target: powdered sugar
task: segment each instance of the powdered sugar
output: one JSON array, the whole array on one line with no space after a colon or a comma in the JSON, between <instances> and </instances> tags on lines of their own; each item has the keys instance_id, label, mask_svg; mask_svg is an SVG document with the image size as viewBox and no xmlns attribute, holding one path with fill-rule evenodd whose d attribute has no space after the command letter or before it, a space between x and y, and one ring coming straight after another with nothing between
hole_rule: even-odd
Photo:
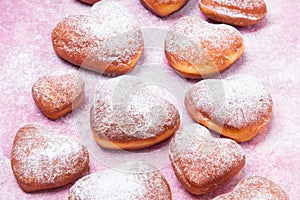
<instances>
[{"instance_id":1,"label":"powdered sugar","mask_svg":"<svg viewBox=\"0 0 300 200\"><path fill-rule=\"evenodd\" d=\"M209 5L208 7L209 7L213 10L217 9L217 13L218 12L231 15L234 13L235 13L238 15L236 16L241 15L245 17L246 13L245 13L247 9L247 11L250 16L253 15L257 14L257 10L261 8L264 4L265 7L265 2L262 0L215 0L209 1L205 0L201 0L201 3L206 6Z\"/></svg>"},{"instance_id":2,"label":"powdered sugar","mask_svg":"<svg viewBox=\"0 0 300 200\"><path fill-rule=\"evenodd\" d=\"M121 68L123 63L127 62L143 48L143 40L141 31L136 21L129 11L119 3L115 1L106 1L103 3L102 1L97 3L92 7L92 11L86 15L69 16L59 23L53 32L53 43L55 47L64 52L78 64L77 62L84 67L92 67L93 70L97 65L99 72L102 68L103 72L108 66L114 62L118 63Z\"/></svg>"},{"instance_id":3,"label":"powdered sugar","mask_svg":"<svg viewBox=\"0 0 300 200\"><path fill-rule=\"evenodd\" d=\"M72 102L76 99L83 93L84 87L84 83L82 79L74 74L67 74L69 75L55 76L45 76L38 79L34 84L32 88L32 93L33 97L37 104L40 108L49 112L54 112L59 111L63 109L72 104Z\"/></svg>"},{"instance_id":4,"label":"powdered sugar","mask_svg":"<svg viewBox=\"0 0 300 200\"><path fill-rule=\"evenodd\" d=\"M24 184L30 185L35 184L43 185L59 183L63 182L66 174L72 179L72 176L81 174L87 169L88 163L88 157L86 148L78 142L68 138L65 136L56 134L49 132L38 125L32 125L27 125L21 128L17 133L11 155L12 163L14 163L12 166L15 176Z\"/></svg>"},{"instance_id":5,"label":"powdered sugar","mask_svg":"<svg viewBox=\"0 0 300 200\"><path fill-rule=\"evenodd\" d=\"M212 137L207 129L198 124L192 124L177 132L170 144L170 150L169 155L175 171L181 175L191 184L195 184L201 188L201 187L210 183L216 184L215 186L211 185L207 187L215 187L221 183L216 181L222 177L226 176L234 170L240 170L240 165L245 162L245 154L241 147L235 142L229 139L217 139Z\"/></svg>"},{"instance_id":6,"label":"powdered sugar","mask_svg":"<svg viewBox=\"0 0 300 200\"><path fill-rule=\"evenodd\" d=\"M235 199L252 200L283 200L287 200L289 199L287 195L285 193L278 185L271 181L265 178L257 176L253 176L247 178L237 185L235 189L230 193L222 195L218 197L214 198L214 200L231 199L231 198Z\"/></svg>"},{"instance_id":7,"label":"powdered sugar","mask_svg":"<svg viewBox=\"0 0 300 200\"><path fill-rule=\"evenodd\" d=\"M235 76L229 77L223 80L209 79L201 81L192 87L186 94L186 102L197 111L198 117L202 120L207 120L206 116L221 125L226 125L240 129L264 119L269 120L268 116L270 111L272 110L272 99L268 89L263 85L261 81L254 77L247 75L237 75Z\"/></svg>"},{"instance_id":8,"label":"powdered sugar","mask_svg":"<svg viewBox=\"0 0 300 200\"><path fill-rule=\"evenodd\" d=\"M167 128L173 128L179 120L178 112L172 104L166 100L160 98L149 92L147 86L133 76L124 76L108 80L104 85L98 86L96 93L94 104L91 110L91 115L92 127L99 135L103 135L109 139L119 140L120 139L125 140L132 137L143 139L155 137Z\"/></svg>"},{"instance_id":9,"label":"powdered sugar","mask_svg":"<svg viewBox=\"0 0 300 200\"><path fill-rule=\"evenodd\" d=\"M213 25L208 23L200 18L196 17L184 17L179 20L171 27L166 39L165 44L165 48L166 52L176 55L180 59L184 60L195 66L200 66L199 70L206 70L209 66L214 68L224 61L224 56L226 57L229 52L234 52L238 51L238 48L241 48L243 40L239 32L234 28L223 24L221 25Z\"/></svg>"},{"instance_id":10,"label":"powdered sugar","mask_svg":"<svg viewBox=\"0 0 300 200\"><path fill-rule=\"evenodd\" d=\"M145 199L171 199L171 194L168 190L168 186L163 177L156 168L150 166L144 162L139 162L135 163L135 162L127 164L121 168L125 171L117 171L113 169L108 170L95 173L87 176L83 178L76 182L74 186L70 189L69 196L69 200L76 199L102 199L119 200L124 199L128 200Z\"/></svg>"},{"instance_id":11,"label":"powdered sugar","mask_svg":"<svg viewBox=\"0 0 300 200\"><path fill-rule=\"evenodd\" d=\"M219 21L235 25L251 25L256 23L260 20L265 16L267 12L266 7L264 0L202 0L199 2L200 8L205 15L209 18Z\"/></svg>"}]
</instances>

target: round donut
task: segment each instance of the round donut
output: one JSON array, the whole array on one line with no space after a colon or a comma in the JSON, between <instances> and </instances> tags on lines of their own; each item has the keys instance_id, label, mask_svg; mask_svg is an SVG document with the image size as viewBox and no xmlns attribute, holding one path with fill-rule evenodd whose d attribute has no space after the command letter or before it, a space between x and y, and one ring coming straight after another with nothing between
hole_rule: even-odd
<instances>
[{"instance_id":1,"label":"round donut","mask_svg":"<svg viewBox=\"0 0 300 200\"><path fill-rule=\"evenodd\" d=\"M102 147L112 149L140 149L148 147L163 141L172 136L179 127L180 121L179 113L173 104L168 101L157 96L151 93L144 84L135 77L126 75L121 77L114 78L107 81L97 89L95 99L90 111L90 124L93 135L97 143Z\"/></svg>"},{"instance_id":2,"label":"round donut","mask_svg":"<svg viewBox=\"0 0 300 200\"><path fill-rule=\"evenodd\" d=\"M88 199L101 199L118 200L122 199L131 200L159 199L166 200L172 200L172 194L169 185L166 180L164 176L160 174L159 170L143 161L139 161L137 162L127 163L120 167L122 169L119 171L113 169L102 171L88 175L84 177L79 180L70 188L69 193L68 200Z\"/></svg>"},{"instance_id":3,"label":"round donut","mask_svg":"<svg viewBox=\"0 0 300 200\"><path fill-rule=\"evenodd\" d=\"M137 62L143 51L143 42L142 33L140 28L136 21L126 8L118 3L106 1L95 3L90 14L84 15L74 15L64 18L54 29L52 33L52 42L54 50L59 56L73 64L88 69L107 75L115 76L124 74L132 70Z\"/></svg>"},{"instance_id":4,"label":"round donut","mask_svg":"<svg viewBox=\"0 0 300 200\"><path fill-rule=\"evenodd\" d=\"M245 164L245 154L240 145L231 139L219 138L213 138L208 130L204 127L198 124L193 124L186 126L176 132L170 143L169 150L169 155L174 172L178 180L186 190L193 194L206 194L215 190L223 185L237 174L238 174Z\"/></svg>"},{"instance_id":5,"label":"round donut","mask_svg":"<svg viewBox=\"0 0 300 200\"><path fill-rule=\"evenodd\" d=\"M203 14L208 18L216 21L225 23L237 26L246 26L253 25L259 22L266 16L267 12L266 3L262 0L199 0L199 7Z\"/></svg>"},{"instance_id":6,"label":"round donut","mask_svg":"<svg viewBox=\"0 0 300 200\"><path fill-rule=\"evenodd\" d=\"M194 120L207 127L225 136L233 139L237 141L242 142L250 140L265 129L268 125L272 115L272 98L268 89L259 79L249 75L238 75L229 77L225 79L209 79L203 80L194 85L186 94L185 99L185 105L189 114Z\"/></svg>"},{"instance_id":7,"label":"round donut","mask_svg":"<svg viewBox=\"0 0 300 200\"><path fill-rule=\"evenodd\" d=\"M265 200L269 199L276 200L289 200L289 197L281 187L272 181L266 178L258 176L252 176L240 182L235 188L232 192L218 196L212 200L226 200L230 199L241 200L266 199Z\"/></svg>"},{"instance_id":8,"label":"round donut","mask_svg":"<svg viewBox=\"0 0 300 200\"><path fill-rule=\"evenodd\" d=\"M244 44L243 39L239 31L232 27L224 24L218 25L214 24L210 24L198 17L184 17L179 20L170 28L165 41L165 54L169 63L175 70L179 74L184 77L194 79L201 79L213 76L219 74L231 66L237 59L241 57L244 51Z\"/></svg>"},{"instance_id":9,"label":"round donut","mask_svg":"<svg viewBox=\"0 0 300 200\"><path fill-rule=\"evenodd\" d=\"M140 1L144 7L151 11L151 12L157 16L161 17L165 17L177 11L183 7L188 1L189 0L140 0Z\"/></svg>"}]
</instances>

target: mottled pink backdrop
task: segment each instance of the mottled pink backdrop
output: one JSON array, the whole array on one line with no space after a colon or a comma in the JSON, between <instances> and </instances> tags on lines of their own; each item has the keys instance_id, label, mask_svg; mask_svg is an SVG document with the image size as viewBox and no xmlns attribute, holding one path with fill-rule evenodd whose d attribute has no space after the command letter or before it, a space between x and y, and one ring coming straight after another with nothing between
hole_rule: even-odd
<instances>
[{"instance_id":1,"label":"mottled pink backdrop","mask_svg":"<svg viewBox=\"0 0 300 200\"><path fill-rule=\"evenodd\" d=\"M224 72L222 76L245 73L257 76L270 88L274 103L273 117L269 128L253 140L242 144L247 156L246 166L240 174L223 187L210 194L203 196L192 196L183 189L175 177L168 161L161 171L169 181L175 200L188 199L210 199L222 193L230 191L241 179L253 175L260 175L268 178L276 182L287 192L291 199L298 200L300 196L299 186L300 182L300 133L299 116L300 96L300 58L299 24L300 18L298 1L274 0L266 0L268 11L267 17L260 23L254 26L239 29L243 35L246 47L244 55L228 70ZM17 184L10 168L10 151L15 134L19 127L27 123L37 122L57 132L78 138L76 124L74 120L74 113L55 121L49 120L40 113L33 101L31 95L31 88L33 83L38 77L48 74L61 74L78 71L78 68L73 66L57 57L51 46L51 31L62 18L71 14L81 14L87 12L90 6L83 4L76 0L17 0L0 0L0 50L1 70L0 79L1 83L0 124L0 199L66 199L70 185L58 189L30 194L24 193ZM167 18L161 19L153 15L141 6L138 0L120 0L136 17L142 27L167 27L182 16L190 15L205 18L200 12L197 6L197 0L192 0L180 11ZM91 172L99 171L107 167L91 154ZM184 109L181 114L188 120L183 120L183 124L191 122ZM181 78L171 71L168 74L180 82ZM138 66L131 74L135 74L139 71ZM83 107L88 103L85 100Z\"/></svg>"}]
</instances>

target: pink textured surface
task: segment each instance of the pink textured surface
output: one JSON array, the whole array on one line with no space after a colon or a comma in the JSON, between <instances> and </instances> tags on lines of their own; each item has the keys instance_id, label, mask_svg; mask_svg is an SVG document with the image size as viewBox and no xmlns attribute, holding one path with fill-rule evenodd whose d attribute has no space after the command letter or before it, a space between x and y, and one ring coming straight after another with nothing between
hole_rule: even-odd
<instances>
[{"instance_id":1,"label":"pink textured surface","mask_svg":"<svg viewBox=\"0 0 300 200\"><path fill-rule=\"evenodd\" d=\"M298 24L300 20L299 7L296 1L274 0L266 0L268 11L267 17L260 23L254 26L243 28L239 28L244 38L246 48L243 57L236 62L230 69L224 72L222 76L245 73L253 75L259 78L270 88L274 103L273 118L268 129L251 141L242 144L247 156L246 166L239 175L223 187L210 194L198 197L188 194L178 182L169 164L161 168L161 171L170 183L174 199L210 199L218 195L229 191L242 179L249 176L256 175L267 177L280 185L292 199L299 199L300 195L299 187L300 181L300 150L299 146L300 136L299 131L300 79L299 56L300 52L299 29ZM59 21L64 17L71 14L79 14L87 12L90 6L83 4L76 0L57 0L49 1L27 0L22 1L13 0L0 2L1 17L0 26L0 66L1 70L0 79L1 83L0 90L1 94L0 115L0 178L1 190L0 199L66 199L70 185L58 189L30 194L24 193L17 184L10 168L10 153L13 140L18 128L27 123L37 122L52 130L78 138L72 113L56 121L51 121L42 115L32 100L31 93L32 84L41 76L48 74L61 74L75 72L79 69L58 58L52 48L50 35L52 30ZM197 0L192 0L180 11L164 19L157 18L148 11L136 0L122 0L121 2L132 12L139 21L142 27L168 27L182 16L190 15L205 18L200 12L197 6ZM95 157L91 156L91 172L99 171L107 167L98 161ZM180 82L182 78L178 77L175 73L169 73ZM191 119L183 120L183 124L191 122ZM131 73L138 73L138 68Z\"/></svg>"}]
</instances>

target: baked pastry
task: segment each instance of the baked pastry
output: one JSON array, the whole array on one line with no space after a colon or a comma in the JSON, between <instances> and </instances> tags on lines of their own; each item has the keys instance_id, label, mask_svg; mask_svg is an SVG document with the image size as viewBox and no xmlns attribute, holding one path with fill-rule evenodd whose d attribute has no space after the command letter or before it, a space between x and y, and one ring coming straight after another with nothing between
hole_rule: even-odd
<instances>
[{"instance_id":1,"label":"baked pastry","mask_svg":"<svg viewBox=\"0 0 300 200\"><path fill-rule=\"evenodd\" d=\"M212 200L226 200L230 199L239 200L252 200L256 199L267 200L288 200L289 198L288 196L282 188L278 185L272 181L266 178L258 176L252 176L242 181L237 185L233 191L227 194L224 194L217 197Z\"/></svg>"},{"instance_id":2,"label":"baked pastry","mask_svg":"<svg viewBox=\"0 0 300 200\"><path fill-rule=\"evenodd\" d=\"M81 1L88 4L94 4L99 1L102 1L100 0L79 0Z\"/></svg>"},{"instance_id":3,"label":"baked pastry","mask_svg":"<svg viewBox=\"0 0 300 200\"><path fill-rule=\"evenodd\" d=\"M248 141L264 130L267 126L272 115L272 99L269 90L265 87L261 81L254 77L249 75L237 75L222 79L209 79L201 81L196 84L186 93L185 100L185 105L190 115L194 120L207 127L223 135L240 142Z\"/></svg>"},{"instance_id":4,"label":"baked pastry","mask_svg":"<svg viewBox=\"0 0 300 200\"><path fill-rule=\"evenodd\" d=\"M203 14L208 18L217 21L233 25L240 26L247 26L256 24L260 21L266 16L267 12L266 3L262 0L199 0L199 7Z\"/></svg>"},{"instance_id":5,"label":"baked pastry","mask_svg":"<svg viewBox=\"0 0 300 200\"><path fill-rule=\"evenodd\" d=\"M143 51L143 40L141 30L137 22L125 7L114 1L102 1L93 5L92 10L88 15L74 15L64 18L54 29L52 33L52 38L53 48L59 56L73 64L107 75L119 75L124 74L132 70L137 62Z\"/></svg>"},{"instance_id":6,"label":"baked pastry","mask_svg":"<svg viewBox=\"0 0 300 200\"><path fill-rule=\"evenodd\" d=\"M92 200L101 199L118 200L122 199L131 200L143 200L147 199L152 200L156 199L165 200L171 200L172 196L171 191L169 185L163 175L161 175L158 169L150 165L143 161L128 163L122 166L120 171L115 170L111 169L91 174L82 178L75 183L70 189L68 200L88 199Z\"/></svg>"},{"instance_id":7,"label":"baked pastry","mask_svg":"<svg viewBox=\"0 0 300 200\"><path fill-rule=\"evenodd\" d=\"M106 81L104 84L99 86L95 95L95 99L90 111L90 122L93 135L97 143L102 147L112 149L139 149L148 147L163 141L172 136L179 127L180 121L180 117L176 108L170 102L151 93L145 84L141 81L133 76L125 76L119 77Z\"/></svg>"},{"instance_id":8,"label":"baked pastry","mask_svg":"<svg viewBox=\"0 0 300 200\"><path fill-rule=\"evenodd\" d=\"M219 74L231 66L237 59L241 57L244 51L244 44L243 39L238 30L230 26L222 24L210 24L198 17L184 17L179 20L170 28L165 41L165 54L169 63L175 70L179 74L187 78L198 79L210 77Z\"/></svg>"},{"instance_id":9,"label":"baked pastry","mask_svg":"<svg viewBox=\"0 0 300 200\"><path fill-rule=\"evenodd\" d=\"M89 155L86 147L69 137L50 132L39 125L33 124L28 124L19 129L15 137L11 154L11 167L17 181L22 190L26 192L32 192L40 190L55 188L63 186L73 182L80 178L88 172L89 168Z\"/></svg>"},{"instance_id":10,"label":"baked pastry","mask_svg":"<svg viewBox=\"0 0 300 200\"><path fill-rule=\"evenodd\" d=\"M243 149L233 140L221 138L213 138L205 127L198 124L193 124L183 127L182 129L176 132L170 144L169 151L169 155L176 177L186 190L193 194L205 194L213 191L225 183L237 174L238 174L245 164L245 155Z\"/></svg>"},{"instance_id":11,"label":"baked pastry","mask_svg":"<svg viewBox=\"0 0 300 200\"><path fill-rule=\"evenodd\" d=\"M154 14L160 17L165 17L177 11L183 7L188 1L189 0L140 0L140 1L144 7L151 11Z\"/></svg>"},{"instance_id":12,"label":"baked pastry","mask_svg":"<svg viewBox=\"0 0 300 200\"><path fill-rule=\"evenodd\" d=\"M54 76L45 76L41 77L33 84L32 91L32 96L36 104L42 113L46 116L51 119L56 119L75 109L80 105L83 100L84 96L84 81L80 77L75 74L66 74L68 75Z\"/></svg>"}]
</instances>

